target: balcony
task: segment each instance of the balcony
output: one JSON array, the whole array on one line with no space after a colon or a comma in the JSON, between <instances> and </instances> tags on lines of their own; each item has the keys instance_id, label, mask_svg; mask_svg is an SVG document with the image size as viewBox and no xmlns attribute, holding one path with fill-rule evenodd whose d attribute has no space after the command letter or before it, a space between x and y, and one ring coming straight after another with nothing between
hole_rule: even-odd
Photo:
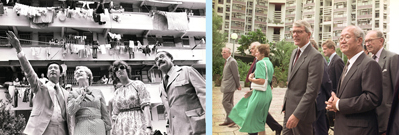
<instances>
[{"instance_id":1,"label":"balcony","mask_svg":"<svg viewBox=\"0 0 399 135\"><path fill-rule=\"evenodd\" d=\"M372 19L372 14L367 14L363 15L359 15L358 14L357 19Z\"/></svg>"},{"instance_id":2,"label":"balcony","mask_svg":"<svg viewBox=\"0 0 399 135\"><path fill-rule=\"evenodd\" d=\"M278 34L273 34L272 38L274 42L275 41L280 41L280 35Z\"/></svg>"},{"instance_id":3,"label":"balcony","mask_svg":"<svg viewBox=\"0 0 399 135\"><path fill-rule=\"evenodd\" d=\"M260 13L256 12L255 14L256 16L267 17L267 14L263 13Z\"/></svg>"},{"instance_id":4,"label":"balcony","mask_svg":"<svg viewBox=\"0 0 399 135\"><path fill-rule=\"evenodd\" d=\"M293 22L287 22L286 21L285 26L292 26L293 24Z\"/></svg>"},{"instance_id":5,"label":"balcony","mask_svg":"<svg viewBox=\"0 0 399 135\"><path fill-rule=\"evenodd\" d=\"M358 4L357 8L358 10L363 9L371 9L372 8L372 4L368 4L370 5L363 5L359 6Z\"/></svg>"},{"instance_id":6,"label":"balcony","mask_svg":"<svg viewBox=\"0 0 399 135\"><path fill-rule=\"evenodd\" d=\"M322 32L322 40L325 41L328 39L331 39L332 37L331 32Z\"/></svg>"},{"instance_id":7,"label":"balcony","mask_svg":"<svg viewBox=\"0 0 399 135\"><path fill-rule=\"evenodd\" d=\"M259 8L265 9L269 8L265 5L261 5L260 4L256 5L256 8Z\"/></svg>"},{"instance_id":8,"label":"balcony","mask_svg":"<svg viewBox=\"0 0 399 135\"><path fill-rule=\"evenodd\" d=\"M232 11L232 12L236 12L245 14L245 10L237 9L233 8Z\"/></svg>"},{"instance_id":9,"label":"balcony","mask_svg":"<svg viewBox=\"0 0 399 135\"><path fill-rule=\"evenodd\" d=\"M263 21L261 21L255 20L255 24L259 24L266 25L267 23Z\"/></svg>"},{"instance_id":10,"label":"balcony","mask_svg":"<svg viewBox=\"0 0 399 135\"><path fill-rule=\"evenodd\" d=\"M287 4L286 10L293 9L297 8L296 7L296 5L288 6Z\"/></svg>"},{"instance_id":11,"label":"balcony","mask_svg":"<svg viewBox=\"0 0 399 135\"><path fill-rule=\"evenodd\" d=\"M295 17L295 14L286 14L285 17L287 18L291 17Z\"/></svg>"},{"instance_id":12,"label":"balcony","mask_svg":"<svg viewBox=\"0 0 399 135\"><path fill-rule=\"evenodd\" d=\"M232 17L232 20L235 21L245 22L245 19L242 18Z\"/></svg>"},{"instance_id":13,"label":"balcony","mask_svg":"<svg viewBox=\"0 0 399 135\"><path fill-rule=\"evenodd\" d=\"M343 21L347 19L347 17L345 16L336 16L338 17L334 16L334 22L341 21Z\"/></svg>"},{"instance_id":14,"label":"balcony","mask_svg":"<svg viewBox=\"0 0 399 135\"><path fill-rule=\"evenodd\" d=\"M336 30L342 30L347 26L338 26L333 28L334 32Z\"/></svg>"},{"instance_id":15,"label":"balcony","mask_svg":"<svg viewBox=\"0 0 399 135\"><path fill-rule=\"evenodd\" d=\"M315 3L310 3L308 4L304 4L304 8L311 6L314 7L315 5Z\"/></svg>"},{"instance_id":16,"label":"balcony","mask_svg":"<svg viewBox=\"0 0 399 135\"><path fill-rule=\"evenodd\" d=\"M332 13L332 7L330 6L326 6L325 8L324 6L323 13L325 15L331 15Z\"/></svg>"},{"instance_id":17,"label":"balcony","mask_svg":"<svg viewBox=\"0 0 399 135\"><path fill-rule=\"evenodd\" d=\"M303 16L310 15L316 14L314 13L316 12L307 10L303 12Z\"/></svg>"},{"instance_id":18,"label":"balcony","mask_svg":"<svg viewBox=\"0 0 399 135\"><path fill-rule=\"evenodd\" d=\"M231 29L236 30L244 30L244 27L240 26L233 26L232 24Z\"/></svg>"},{"instance_id":19,"label":"balcony","mask_svg":"<svg viewBox=\"0 0 399 135\"><path fill-rule=\"evenodd\" d=\"M236 4L240 4L246 6L246 3L244 1L238 0L233 0L233 3Z\"/></svg>"},{"instance_id":20,"label":"balcony","mask_svg":"<svg viewBox=\"0 0 399 135\"><path fill-rule=\"evenodd\" d=\"M347 11L347 8L345 7L341 8L338 8L334 9L334 13L342 11Z\"/></svg>"},{"instance_id":21,"label":"balcony","mask_svg":"<svg viewBox=\"0 0 399 135\"><path fill-rule=\"evenodd\" d=\"M365 29L371 29L372 27L372 25L370 24L367 24L363 25L358 25L360 28Z\"/></svg>"},{"instance_id":22,"label":"balcony","mask_svg":"<svg viewBox=\"0 0 399 135\"><path fill-rule=\"evenodd\" d=\"M347 0L334 0L334 3L345 2L347 2Z\"/></svg>"}]
</instances>

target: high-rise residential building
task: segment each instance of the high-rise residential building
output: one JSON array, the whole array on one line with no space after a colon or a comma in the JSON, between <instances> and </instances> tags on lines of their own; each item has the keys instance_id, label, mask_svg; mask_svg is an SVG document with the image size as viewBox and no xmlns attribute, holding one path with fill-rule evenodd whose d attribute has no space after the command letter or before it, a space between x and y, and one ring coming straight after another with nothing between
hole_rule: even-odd
<instances>
[{"instance_id":1,"label":"high-rise residential building","mask_svg":"<svg viewBox=\"0 0 399 135\"><path fill-rule=\"evenodd\" d=\"M205 77L206 50L205 46L206 20L205 14L206 0L105 0L104 7L96 3L100 0L72 1L63 2L56 0L3 0L0 9L0 96L5 94L6 89L11 87L2 87L19 77L20 81L24 75L19 63L15 49L8 43L6 32L13 31L21 41L22 48L38 76L47 73L46 64L52 61L58 62L66 67L66 75L60 84L64 86L70 85L74 88L78 86L72 76L76 66L86 66L90 68L93 74L92 89L100 89L104 94L107 104L114 94L114 85L102 82L102 77L110 74L109 67L115 60L124 60L131 68L131 79L143 81L151 95L151 110L154 129L166 132L166 120L165 109L161 102L158 88L162 79L161 71L156 68L154 60L157 51L167 51L174 55L174 64L182 66L193 66ZM27 103L23 102L20 97L18 107L11 108L18 114L24 114L27 121L32 107ZM24 87L14 86L23 96Z\"/></svg>"},{"instance_id":2,"label":"high-rise residential building","mask_svg":"<svg viewBox=\"0 0 399 135\"><path fill-rule=\"evenodd\" d=\"M386 38L387 42L389 39L388 32L389 12L388 5L390 0L213 0L213 7L217 14L223 18L223 32L228 34L235 33L239 35L246 34L250 31L260 29L265 33L268 40L271 41L278 41L283 40L291 42L293 41L290 32L294 21L300 19L308 21L311 25L313 29L312 34L312 38L314 39L320 44L328 39L331 39L337 43L341 32L347 25L357 25L366 31L371 30L382 30Z\"/></svg>"}]
</instances>

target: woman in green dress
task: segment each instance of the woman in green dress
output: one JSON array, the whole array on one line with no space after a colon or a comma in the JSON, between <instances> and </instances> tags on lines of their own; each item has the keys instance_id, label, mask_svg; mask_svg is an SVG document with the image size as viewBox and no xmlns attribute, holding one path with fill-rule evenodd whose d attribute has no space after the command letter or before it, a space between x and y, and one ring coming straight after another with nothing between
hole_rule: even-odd
<instances>
[{"instance_id":1,"label":"woman in green dress","mask_svg":"<svg viewBox=\"0 0 399 135\"><path fill-rule=\"evenodd\" d=\"M268 112L272 98L271 86L269 85L274 72L274 69L272 64L268 57L270 52L270 46L267 44L262 44L256 47L256 57L258 61L256 65L255 73L250 74L249 79L252 83L263 85L265 83L267 83L267 87L266 91L262 91L254 89L253 91L248 94L237 103L234 107L230 113L229 118L231 118L235 123L241 127L239 131L242 132L255 133L259 133L259 135L265 135L265 125ZM267 67L267 72L266 69L266 65Z\"/></svg>"}]
</instances>

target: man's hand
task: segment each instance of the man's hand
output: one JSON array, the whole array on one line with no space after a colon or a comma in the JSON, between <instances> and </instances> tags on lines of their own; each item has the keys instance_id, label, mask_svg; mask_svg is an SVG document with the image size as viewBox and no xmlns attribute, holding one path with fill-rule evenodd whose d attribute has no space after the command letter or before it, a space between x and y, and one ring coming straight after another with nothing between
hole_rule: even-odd
<instances>
[{"instance_id":1,"label":"man's hand","mask_svg":"<svg viewBox=\"0 0 399 135\"><path fill-rule=\"evenodd\" d=\"M246 91L245 95L244 93L244 98L247 98L251 96L252 94L252 90L248 90L250 91Z\"/></svg>"},{"instance_id":2,"label":"man's hand","mask_svg":"<svg viewBox=\"0 0 399 135\"><path fill-rule=\"evenodd\" d=\"M338 111L336 107L336 103L339 99L333 91L331 94L331 96L328 101L325 102L327 106L326 105L326 110L331 111L337 112Z\"/></svg>"},{"instance_id":3,"label":"man's hand","mask_svg":"<svg viewBox=\"0 0 399 135\"><path fill-rule=\"evenodd\" d=\"M151 135L152 134L152 130L149 128L147 128L146 131L146 135Z\"/></svg>"},{"instance_id":4,"label":"man's hand","mask_svg":"<svg viewBox=\"0 0 399 135\"><path fill-rule=\"evenodd\" d=\"M7 37L7 38L9 42L17 51L17 53L21 52L22 48L21 50L21 46L19 40L16 36L12 31L8 31L8 33L6 33Z\"/></svg>"},{"instance_id":5,"label":"man's hand","mask_svg":"<svg viewBox=\"0 0 399 135\"><path fill-rule=\"evenodd\" d=\"M289 118L286 124L286 127L289 129L295 128L297 125L299 121L299 119L295 116L292 114Z\"/></svg>"},{"instance_id":6,"label":"man's hand","mask_svg":"<svg viewBox=\"0 0 399 135\"><path fill-rule=\"evenodd\" d=\"M241 87L241 84L238 89L239 90L243 89Z\"/></svg>"}]
</instances>

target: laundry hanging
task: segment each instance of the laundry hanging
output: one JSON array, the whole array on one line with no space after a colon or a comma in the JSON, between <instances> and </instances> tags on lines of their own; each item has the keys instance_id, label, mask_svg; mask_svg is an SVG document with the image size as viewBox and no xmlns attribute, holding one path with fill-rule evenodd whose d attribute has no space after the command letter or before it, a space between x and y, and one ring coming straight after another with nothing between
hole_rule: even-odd
<instances>
[{"instance_id":1,"label":"laundry hanging","mask_svg":"<svg viewBox=\"0 0 399 135\"><path fill-rule=\"evenodd\" d=\"M171 30L188 30L188 18L186 13L184 12L166 12L165 16L166 16L168 24L168 29Z\"/></svg>"}]
</instances>

